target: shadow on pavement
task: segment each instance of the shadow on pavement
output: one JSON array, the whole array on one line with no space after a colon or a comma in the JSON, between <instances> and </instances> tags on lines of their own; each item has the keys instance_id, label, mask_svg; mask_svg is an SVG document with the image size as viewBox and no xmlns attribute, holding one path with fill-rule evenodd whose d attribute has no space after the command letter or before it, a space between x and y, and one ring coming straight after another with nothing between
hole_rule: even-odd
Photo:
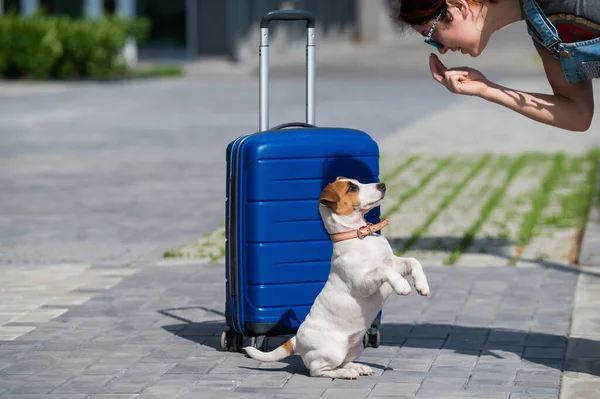
<instances>
[{"instance_id":1,"label":"shadow on pavement","mask_svg":"<svg viewBox=\"0 0 600 399\"><path fill-rule=\"evenodd\" d=\"M509 258L508 249L515 244L514 241L507 239L474 237L468 248L471 249L464 252L466 254L487 254ZM438 251L449 257L453 250L459 247L462 237L450 236L431 236L425 235L417 240L409 249L411 251L418 251L433 250ZM405 245L410 239L410 237L396 237L392 238L388 238L390 245L394 250L403 251ZM485 252L476 248L486 248ZM474 247L478 250L473 250Z\"/></svg>"},{"instance_id":2,"label":"shadow on pavement","mask_svg":"<svg viewBox=\"0 0 600 399\"><path fill-rule=\"evenodd\" d=\"M463 254L485 254L504 259L508 262L512 258L507 249L515 244L513 240L492 238L474 238L470 245L470 248L486 248L486 251L476 250L466 250ZM410 247L410 251L425 251L436 250L448 257L454 248L458 247L461 238L454 237L432 236L425 236L418 239L416 243ZM566 264L538 258L529 258L521 256L519 261L529 263L552 269L558 270L569 273L591 275L600 277L600 272L596 273L589 271L579 269L576 265L571 266ZM410 238L388 238L389 243L394 250L402 251L405 244ZM460 265L460 257L456 264Z\"/></svg>"},{"instance_id":3,"label":"shadow on pavement","mask_svg":"<svg viewBox=\"0 0 600 399\"><path fill-rule=\"evenodd\" d=\"M514 361L529 363L533 369L555 369L561 371L582 372L600 377L600 341L578 338L568 338L563 335L559 335L510 329L428 323L420 324L385 322L380 326L381 346L423 349L426 350L443 349L450 353L477 358L478 365L487 364L492 370L494 365ZM211 348L220 352L220 334L225 325L223 319L200 322L189 322L161 326L167 331L180 337ZM287 363L284 367L268 367L268 362L258 369L265 371L286 371L307 374L299 356L294 355L278 363ZM378 348L369 348L358 361L382 369L381 365L369 363L369 357L377 356ZM289 336L271 337L271 350L285 341ZM579 358L565 362L565 355L567 344L572 354ZM245 338L244 346L249 344L249 338ZM380 356L390 356L388 351ZM506 360L507 356L514 360Z\"/></svg>"}]
</instances>

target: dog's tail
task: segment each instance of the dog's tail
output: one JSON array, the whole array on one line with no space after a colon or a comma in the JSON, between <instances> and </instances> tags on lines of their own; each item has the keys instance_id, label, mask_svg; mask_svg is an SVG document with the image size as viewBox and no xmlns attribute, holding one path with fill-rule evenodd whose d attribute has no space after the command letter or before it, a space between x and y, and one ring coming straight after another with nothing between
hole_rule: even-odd
<instances>
[{"instance_id":1,"label":"dog's tail","mask_svg":"<svg viewBox=\"0 0 600 399\"><path fill-rule=\"evenodd\" d=\"M277 348L272 351L268 352L263 352L253 347L249 346L244 348L245 352L251 357L258 360L266 362L272 362L281 360L295 353L296 345L296 340L295 336L294 336Z\"/></svg>"}]
</instances>

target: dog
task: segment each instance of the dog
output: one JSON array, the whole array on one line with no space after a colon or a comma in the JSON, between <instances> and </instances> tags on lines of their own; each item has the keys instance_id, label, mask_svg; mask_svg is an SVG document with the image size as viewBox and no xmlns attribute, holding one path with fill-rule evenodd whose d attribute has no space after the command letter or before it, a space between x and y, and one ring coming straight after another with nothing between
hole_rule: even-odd
<instances>
[{"instance_id":1,"label":"dog","mask_svg":"<svg viewBox=\"0 0 600 399\"><path fill-rule=\"evenodd\" d=\"M388 223L386 219L375 225L365 223L365 214L382 203L385 197L386 187L384 183L363 184L354 179L339 177L324 188L319 197L319 212L325 227L333 243L330 273L324 286L314 302L307 316L298 329L296 335L271 352L263 352L251 346L243 348L250 357L265 362L279 361L293 354L299 354L311 376L341 379L357 379L362 375L373 375L372 369L365 365L352 362L362 354L364 336L392 291L399 295L409 295L413 289L404 277L411 273L415 288L420 295L429 296L430 292L427 279L420 262L413 258L405 258L396 256L386 238L376 233Z\"/></svg>"}]
</instances>

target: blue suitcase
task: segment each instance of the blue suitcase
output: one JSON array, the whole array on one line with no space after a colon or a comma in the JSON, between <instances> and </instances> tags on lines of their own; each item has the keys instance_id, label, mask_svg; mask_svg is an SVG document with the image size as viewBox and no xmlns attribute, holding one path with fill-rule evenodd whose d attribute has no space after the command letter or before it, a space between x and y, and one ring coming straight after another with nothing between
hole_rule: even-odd
<instances>
[{"instance_id":1,"label":"blue suitcase","mask_svg":"<svg viewBox=\"0 0 600 399\"><path fill-rule=\"evenodd\" d=\"M327 280L332 252L332 243L324 227L318 211L318 198L324 187L338 176L354 177L362 182L379 182L379 150L375 141L366 133L354 129L316 127L314 101L314 16L311 12L283 10L266 13L261 22L260 69L260 103L259 132L244 135L229 143L226 153L227 162L226 213L226 327L221 336L221 349L240 351L245 337L251 337L251 345L263 350L269 350L268 337L294 334L307 315L312 304ZM271 20L306 20L308 28L306 80L306 123L288 123L268 129L268 25ZM381 311L364 339L364 345L378 347ZM380 209L376 207L365 216L368 222L379 223Z\"/></svg>"}]
</instances>

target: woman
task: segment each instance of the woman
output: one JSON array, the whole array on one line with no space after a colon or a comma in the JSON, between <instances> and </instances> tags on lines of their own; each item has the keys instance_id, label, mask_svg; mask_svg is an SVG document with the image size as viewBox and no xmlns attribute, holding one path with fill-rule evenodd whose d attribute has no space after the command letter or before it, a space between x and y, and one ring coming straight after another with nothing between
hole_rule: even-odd
<instances>
[{"instance_id":1,"label":"woman","mask_svg":"<svg viewBox=\"0 0 600 399\"><path fill-rule=\"evenodd\" d=\"M491 35L505 26L523 20L527 23L528 32L542 60L545 72L553 94L528 93L504 87L489 81L481 72L468 67L446 68L435 54L430 55L429 64L434 79L454 93L477 96L506 107L539 122L573 131L587 131L593 119L594 107L592 79L600 77L600 3L596 0L389 0L393 18L401 27L408 26L425 36L425 42L436 47L441 54L451 51L458 51L476 58L484 50Z\"/></svg>"}]
</instances>

